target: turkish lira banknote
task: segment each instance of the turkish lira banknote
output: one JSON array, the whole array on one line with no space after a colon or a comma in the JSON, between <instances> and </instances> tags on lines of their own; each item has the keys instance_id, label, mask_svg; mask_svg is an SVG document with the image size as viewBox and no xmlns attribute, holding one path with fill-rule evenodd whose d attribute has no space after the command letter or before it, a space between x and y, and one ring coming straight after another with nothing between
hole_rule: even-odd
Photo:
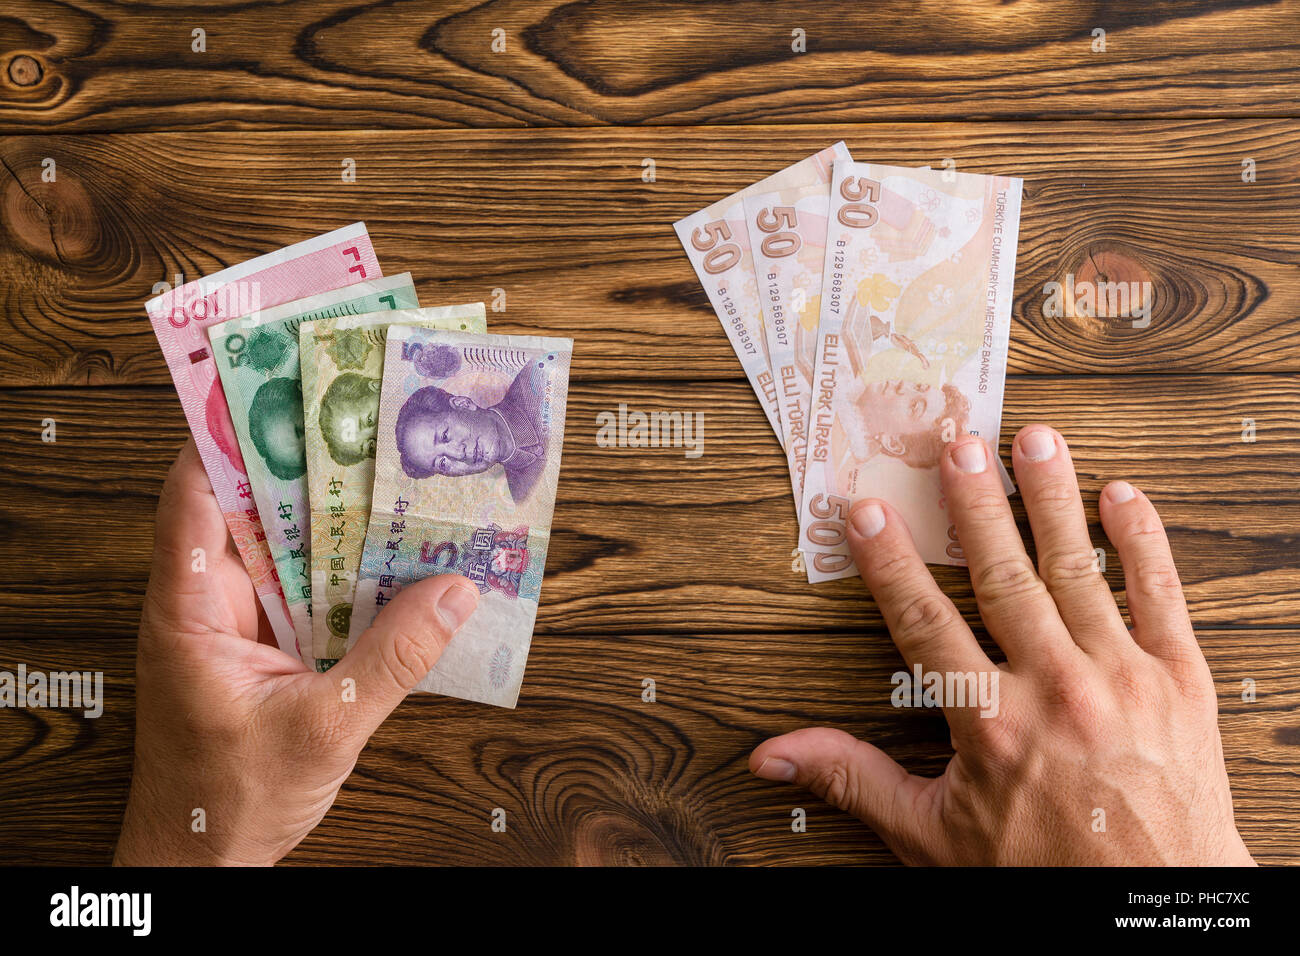
<instances>
[{"instance_id":1,"label":"turkish lira banknote","mask_svg":"<svg viewBox=\"0 0 1300 956\"><path fill-rule=\"evenodd\" d=\"M211 325L300 298L382 275L364 223L355 223L178 286L149 300L145 307L174 382L189 425L225 520L281 648L294 647L294 630L269 547L206 331Z\"/></svg>"},{"instance_id":2,"label":"turkish lira banknote","mask_svg":"<svg viewBox=\"0 0 1300 956\"><path fill-rule=\"evenodd\" d=\"M833 162L850 158L844 142L838 142L675 223L675 230L782 447L787 447L779 412L778 391L769 357L769 343L764 324L759 282L756 275L744 205L745 197L829 181Z\"/></svg>"},{"instance_id":3,"label":"turkish lira banknote","mask_svg":"<svg viewBox=\"0 0 1300 956\"><path fill-rule=\"evenodd\" d=\"M827 213L830 202L829 181L818 180L776 191L747 194L743 202L765 331L796 515L801 502L818 331Z\"/></svg>"},{"instance_id":4,"label":"turkish lira banknote","mask_svg":"<svg viewBox=\"0 0 1300 956\"><path fill-rule=\"evenodd\" d=\"M533 631L550 536L563 439L572 344L568 339L447 332L395 324L388 329L379 412L373 500L350 627L349 647L359 638L374 617L406 585L433 574L458 573L475 583L480 591L479 607L443 652L436 666L416 687L420 690L512 708L517 702Z\"/></svg>"},{"instance_id":5,"label":"turkish lira banknote","mask_svg":"<svg viewBox=\"0 0 1300 956\"><path fill-rule=\"evenodd\" d=\"M856 574L845 536L850 503L867 496L887 499L905 518L923 558L929 563L965 563L940 488L938 462L944 446L963 432L983 436L996 450L1000 427L1022 188L1020 179L837 160L831 181L817 350L799 540L810 582Z\"/></svg>"},{"instance_id":6,"label":"turkish lira banknote","mask_svg":"<svg viewBox=\"0 0 1300 956\"><path fill-rule=\"evenodd\" d=\"M208 333L248 477L293 624L296 648L283 648L313 667L311 629L310 516L307 490L304 418L299 353L299 326L305 321L419 307L410 272L395 276L364 281L269 308L209 327Z\"/></svg>"},{"instance_id":7,"label":"turkish lira banknote","mask_svg":"<svg viewBox=\"0 0 1300 956\"><path fill-rule=\"evenodd\" d=\"M312 654L318 670L328 670L345 652L358 569L370 510L374 476L386 329L392 323L416 324L444 330L483 333L486 329L486 312L482 302L433 308L398 310L302 322L299 332L311 538L310 549L312 625Z\"/></svg>"}]
</instances>

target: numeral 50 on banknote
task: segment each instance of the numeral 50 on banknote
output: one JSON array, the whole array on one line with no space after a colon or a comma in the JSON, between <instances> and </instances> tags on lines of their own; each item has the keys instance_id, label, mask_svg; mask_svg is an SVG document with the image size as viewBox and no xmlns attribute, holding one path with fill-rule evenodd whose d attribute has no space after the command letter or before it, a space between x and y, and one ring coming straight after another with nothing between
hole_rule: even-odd
<instances>
[{"instance_id":1,"label":"numeral 50 on banknote","mask_svg":"<svg viewBox=\"0 0 1300 956\"><path fill-rule=\"evenodd\" d=\"M730 241L733 237L729 227L723 220L715 220L707 223L693 231L690 244L697 250L706 254L703 259L703 268L710 276L724 272L738 264L742 255L740 245ZM716 245L720 241L725 243L720 246Z\"/></svg>"},{"instance_id":2,"label":"numeral 50 on banknote","mask_svg":"<svg viewBox=\"0 0 1300 956\"><path fill-rule=\"evenodd\" d=\"M837 214L837 220L843 225L850 228L869 228L879 219L876 207L870 204L879 202L881 186L879 182L863 176L844 178L839 190L841 196L849 202L841 206Z\"/></svg>"}]
</instances>

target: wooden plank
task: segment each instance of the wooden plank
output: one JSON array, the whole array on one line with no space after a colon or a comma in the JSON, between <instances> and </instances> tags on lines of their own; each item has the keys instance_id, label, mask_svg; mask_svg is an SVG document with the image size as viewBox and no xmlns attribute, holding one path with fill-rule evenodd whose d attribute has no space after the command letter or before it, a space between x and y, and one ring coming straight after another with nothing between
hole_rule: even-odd
<instances>
[{"instance_id":1,"label":"wooden plank","mask_svg":"<svg viewBox=\"0 0 1300 956\"><path fill-rule=\"evenodd\" d=\"M606 635L551 634L535 643L518 711L511 712L423 694L404 703L373 738L331 812L287 862L500 865L629 864L842 864L891 862L893 858L866 827L802 790L758 782L746 770L745 757L763 738L806 726L833 725L878 744L916 773L938 774L949 756L946 724L934 711L897 710L889 704L890 676L901 664L885 633L874 630L862 634ZM60 710L0 710L0 781L0 845L9 864L100 864L110 859L129 785L134 717L134 642L102 638L72 644L9 638L0 669L102 670L105 682L105 714L94 721ZM1300 860L1300 809L1293 796L1300 759L1293 722L1300 703L1300 632L1246 630L1200 632L1219 693L1220 724L1239 828L1260 863L1294 863ZM507 833L492 833L489 819L497 806L507 810ZM791 810L807 810L808 833L790 832ZM1257 701L1241 701L1242 680L1255 680ZM644 678L656 681L656 702L642 701ZM574 661L599 661L599 668L577 668Z\"/></svg>"},{"instance_id":2,"label":"wooden plank","mask_svg":"<svg viewBox=\"0 0 1300 956\"><path fill-rule=\"evenodd\" d=\"M1300 71L1292 54L1300 10L1295 0L1164 0L1139 4L1079 4L1067 0L1013 6L991 0L940 8L894 0L866 5L817 3L811 0L634 3L630 0L457 0L447 1L265 0L196 10L176 4L125 5L96 0L56 4L11 0L0 36L0 132L284 128L763 123L1101 116L1226 116L1291 114L1300 93ZM204 52L194 52L193 29L206 30ZM1104 51L1094 49L1097 28L1106 31Z\"/></svg>"},{"instance_id":3,"label":"wooden plank","mask_svg":"<svg viewBox=\"0 0 1300 956\"><path fill-rule=\"evenodd\" d=\"M156 384L170 381L141 307L156 283L200 275L354 220L366 219L387 272L413 271L424 302L488 300L503 289L506 311L489 314L496 331L566 335L578 341L573 374L580 379L637 376L690 379L738 378L739 366L671 228L672 221L842 136L859 156L910 166L956 160L959 169L1017 174L1026 178L1009 364L1012 372L1300 371L1300 121L1079 123L650 130L152 135L0 139L0 213L8 233L0 255L7 281L0 311L0 386L66 384ZM1149 326L1137 329L1132 318L1048 318L1046 284L1097 275L1152 283L1154 305ZM343 158L357 161L358 183L339 181ZM641 181L643 157L657 162L657 182ZM1257 182L1241 182L1243 157L1255 161ZM41 179L46 157L56 160L56 182Z\"/></svg>"},{"instance_id":4,"label":"wooden plank","mask_svg":"<svg viewBox=\"0 0 1300 956\"><path fill-rule=\"evenodd\" d=\"M537 633L612 634L672 631L807 632L880 626L878 614L856 579L811 586L790 568L796 533L791 492L778 448L746 383L579 382L571 390L562 473ZM1009 383L1003 433L1003 459L1015 430L1033 420L1055 423L1071 443L1097 545L1107 546L1096 515L1096 494L1109 479L1130 478L1149 494L1163 514L1178 558L1194 620L1202 627L1300 626L1300 576L1294 568L1300 522L1300 380L1292 376L1171 376L1018 377ZM0 390L0 611L15 636L60 639L133 634L150 560L154 508L163 477L186 433L182 412L170 388ZM705 416L703 455L689 460L681 448L599 448L595 416L622 404L644 411L700 411ZM975 614L968 578L961 569L935 568L936 575L966 613ZM1120 592L1123 578L1112 548L1106 578ZM58 442L40 441L41 422L56 419ZM1242 441L1245 420L1254 421L1255 442Z\"/></svg>"}]
</instances>

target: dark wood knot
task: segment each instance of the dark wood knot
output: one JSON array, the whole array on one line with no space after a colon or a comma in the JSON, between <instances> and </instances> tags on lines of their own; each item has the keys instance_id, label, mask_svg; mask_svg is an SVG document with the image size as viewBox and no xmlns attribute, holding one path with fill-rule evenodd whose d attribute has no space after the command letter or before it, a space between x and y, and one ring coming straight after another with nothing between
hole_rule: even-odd
<instances>
[{"instance_id":1,"label":"dark wood knot","mask_svg":"<svg viewBox=\"0 0 1300 956\"><path fill-rule=\"evenodd\" d=\"M586 816L577 829L575 845L575 863L580 866L664 866L679 865L684 862L663 835L655 832L640 821L618 813L603 811Z\"/></svg>"}]
</instances>

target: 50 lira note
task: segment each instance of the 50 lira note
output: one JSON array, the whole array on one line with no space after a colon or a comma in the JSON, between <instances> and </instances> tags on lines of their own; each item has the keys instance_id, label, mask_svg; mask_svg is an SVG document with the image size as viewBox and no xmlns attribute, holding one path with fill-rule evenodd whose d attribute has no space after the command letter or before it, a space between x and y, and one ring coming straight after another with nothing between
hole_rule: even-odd
<instances>
[{"instance_id":1,"label":"50 lira note","mask_svg":"<svg viewBox=\"0 0 1300 956\"><path fill-rule=\"evenodd\" d=\"M1022 188L1020 179L836 161L832 178L810 434L800 526L800 544L812 582L856 574L845 535L850 503L867 496L887 499L904 517L921 554L928 563L965 563L940 488L938 462L945 446L963 432L983 436L996 450L1000 427Z\"/></svg>"},{"instance_id":2,"label":"50 lira note","mask_svg":"<svg viewBox=\"0 0 1300 956\"><path fill-rule=\"evenodd\" d=\"M352 617L349 647L358 640L375 615L406 585L428 576L451 572L466 576L480 591L479 605L417 689L506 707L515 707L531 642L549 544L563 440L572 342L568 339L497 335L475 335L396 325L389 328L381 397L374 497Z\"/></svg>"},{"instance_id":3,"label":"50 lira note","mask_svg":"<svg viewBox=\"0 0 1300 956\"><path fill-rule=\"evenodd\" d=\"M797 517L801 502L818 331L827 211L830 203L829 183L820 180L782 190L745 196L744 205L782 431Z\"/></svg>"},{"instance_id":4,"label":"50 lira note","mask_svg":"<svg viewBox=\"0 0 1300 956\"><path fill-rule=\"evenodd\" d=\"M296 299L382 275L364 224L355 223L179 286L148 301L145 308L168 366L201 457L233 539L281 647L293 647L293 627L270 552L206 332L207 326Z\"/></svg>"},{"instance_id":5,"label":"50 lira note","mask_svg":"<svg viewBox=\"0 0 1300 956\"><path fill-rule=\"evenodd\" d=\"M208 333L250 483L293 624L297 648L281 648L302 658L308 666L313 667L311 630L310 517L307 490L304 418L299 353L299 327L303 321L372 313L384 309L410 309L419 306L410 272L397 276L356 283L318 295L300 299L209 327Z\"/></svg>"},{"instance_id":6,"label":"50 lira note","mask_svg":"<svg viewBox=\"0 0 1300 956\"><path fill-rule=\"evenodd\" d=\"M328 670L345 653L357 574L370 513L377 441L386 330L391 323L415 324L452 331L485 332L486 314L482 302L433 308L399 310L304 322L299 330L311 537L312 648L317 670Z\"/></svg>"},{"instance_id":7,"label":"50 lira note","mask_svg":"<svg viewBox=\"0 0 1300 956\"><path fill-rule=\"evenodd\" d=\"M765 329L744 207L745 196L829 181L832 162L850 156L844 142L839 142L675 223L675 230L783 449L787 445L780 418L777 390L768 353L769 345Z\"/></svg>"}]
</instances>

